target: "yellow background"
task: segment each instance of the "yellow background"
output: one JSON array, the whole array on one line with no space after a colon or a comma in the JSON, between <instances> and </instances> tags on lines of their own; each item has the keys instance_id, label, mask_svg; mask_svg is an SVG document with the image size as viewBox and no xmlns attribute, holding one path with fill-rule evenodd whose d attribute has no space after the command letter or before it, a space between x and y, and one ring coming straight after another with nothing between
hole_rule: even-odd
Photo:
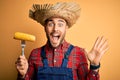
<instances>
[{"instance_id":1,"label":"yellow background","mask_svg":"<svg viewBox=\"0 0 120 80\"><path fill-rule=\"evenodd\" d=\"M120 80L120 53L120 0L0 0L0 80L15 80L17 75L17 72L15 66L15 62L17 58L20 54L21 52L20 41L18 40L14 40L13 37L15 32L18 31L27 33L35 35L37 38L35 42L27 42L27 45L25 49L25 52L27 59L32 49L39 47L45 44L47 39L45 35L44 28L38 23L29 18L28 15L29 8L31 8L32 4L39 3L54 3L60 1L74 1L81 5L81 16L77 22L73 27L69 29L66 36L66 40L71 43L78 46L85 48L89 51L91 49L94 43L97 36L104 36L108 39L109 43L109 49L106 54L102 57L100 70L101 80Z\"/></svg>"}]
</instances>

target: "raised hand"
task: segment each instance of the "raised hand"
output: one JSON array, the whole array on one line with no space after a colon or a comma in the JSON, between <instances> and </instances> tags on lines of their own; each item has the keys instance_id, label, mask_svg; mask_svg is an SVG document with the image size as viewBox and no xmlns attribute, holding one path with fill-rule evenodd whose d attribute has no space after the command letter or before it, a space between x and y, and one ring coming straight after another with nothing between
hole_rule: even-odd
<instances>
[{"instance_id":1,"label":"raised hand","mask_svg":"<svg viewBox=\"0 0 120 80\"><path fill-rule=\"evenodd\" d=\"M101 58L103 55L108 49L108 41L102 36L103 37L99 37L97 38L95 43L93 47L90 51L90 52L87 53L87 57L90 62L90 64L95 65L99 65Z\"/></svg>"}]
</instances>

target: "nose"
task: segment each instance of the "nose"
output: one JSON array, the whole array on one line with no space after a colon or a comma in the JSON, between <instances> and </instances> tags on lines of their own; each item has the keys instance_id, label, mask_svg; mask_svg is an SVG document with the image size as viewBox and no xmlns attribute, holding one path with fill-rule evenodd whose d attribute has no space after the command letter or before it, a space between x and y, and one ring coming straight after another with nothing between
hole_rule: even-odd
<instances>
[{"instance_id":1,"label":"nose","mask_svg":"<svg viewBox=\"0 0 120 80\"><path fill-rule=\"evenodd\" d=\"M54 27L54 31L58 31L58 26L56 24Z\"/></svg>"}]
</instances>

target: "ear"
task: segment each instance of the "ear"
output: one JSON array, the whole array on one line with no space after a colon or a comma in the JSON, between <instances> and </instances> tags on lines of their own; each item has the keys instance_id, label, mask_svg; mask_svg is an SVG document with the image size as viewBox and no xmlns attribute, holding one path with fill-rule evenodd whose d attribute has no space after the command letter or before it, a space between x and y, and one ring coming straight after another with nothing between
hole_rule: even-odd
<instances>
[{"instance_id":1,"label":"ear","mask_svg":"<svg viewBox=\"0 0 120 80\"><path fill-rule=\"evenodd\" d=\"M70 28L68 27L70 26L66 25L66 30Z\"/></svg>"}]
</instances>

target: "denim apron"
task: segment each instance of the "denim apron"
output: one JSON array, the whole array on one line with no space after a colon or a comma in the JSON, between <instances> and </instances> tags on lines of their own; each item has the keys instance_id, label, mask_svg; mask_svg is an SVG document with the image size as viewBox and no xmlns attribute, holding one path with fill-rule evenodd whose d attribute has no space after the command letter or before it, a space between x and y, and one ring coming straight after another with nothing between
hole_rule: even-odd
<instances>
[{"instance_id":1,"label":"denim apron","mask_svg":"<svg viewBox=\"0 0 120 80\"><path fill-rule=\"evenodd\" d=\"M68 58L69 55L74 47L72 46L74 45L70 45L70 46L64 56L64 57L61 67L49 67L48 64L48 60L47 60L44 48L44 46L42 47L41 58L42 56L43 67L39 67L38 70L37 76L37 80L73 80L72 68L67 68Z\"/></svg>"}]
</instances>

